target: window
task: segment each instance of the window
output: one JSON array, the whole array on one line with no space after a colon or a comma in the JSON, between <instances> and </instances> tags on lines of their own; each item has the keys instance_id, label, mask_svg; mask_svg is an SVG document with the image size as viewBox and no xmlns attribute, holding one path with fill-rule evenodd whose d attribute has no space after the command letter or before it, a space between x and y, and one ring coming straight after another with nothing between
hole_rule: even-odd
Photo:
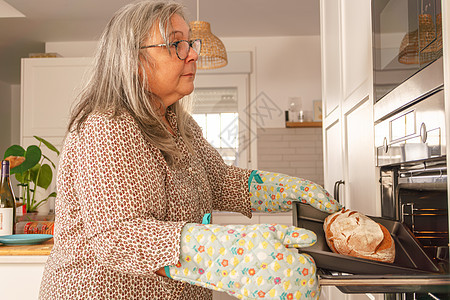
<instances>
[{"instance_id":1,"label":"window","mask_svg":"<svg viewBox=\"0 0 450 300\"><path fill-rule=\"evenodd\" d=\"M239 133L238 102L237 104L237 88L197 88L194 93L195 105L194 103L193 117L202 129L204 136L213 147L217 149L226 163L232 165L238 165Z\"/></svg>"}]
</instances>

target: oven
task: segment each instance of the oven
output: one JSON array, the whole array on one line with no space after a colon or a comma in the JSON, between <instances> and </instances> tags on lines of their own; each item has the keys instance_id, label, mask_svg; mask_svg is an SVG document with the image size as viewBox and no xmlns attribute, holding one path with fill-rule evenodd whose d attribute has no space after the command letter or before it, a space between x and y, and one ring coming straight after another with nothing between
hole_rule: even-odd
<instances>
[{"instance_id":1,"label":"oven","mask_svg":"<svg viewBox=\"0 0 450 300\"><path fill-rule=\"evenodd\" d=\"M390 220L394 220L406 226L416 240L427 257L436 267L440 274L449 274L449 228L447 174L447 162L446 155L444 94L442 85L438 85L432 89L420 91L418 98L406 97L412 93L406 91L402 91L404 102L400 108L391 107L391 113L386 114L375 122L375 127L377 162L380 172L381 204L382 217ZM387 294L385 299L450 299L450 291L433 291L425 289L402 293ZM427 78L423 78L419 81L426 83Z\"/></svg>"},{"instance_id":2,"label":"oven","mask_svg":"<svg viewBox=\"0 0 450 300\"><path fill-rule=\"evenodd\" d=\"M373 31L374 91L374 121L376 156L376 165L379 169L379 175L382 218L398 222L408 230L411 236L417 243L424 255L420 260L428 260L438 271L424 275L423 280L442 278L434 276L438 273L447 278L441 285L447 288L443 290L419 285L411 289L398 289L398 293L386 294L385 299L450 299L449 264L449 226L448 205L449 201L447 180L446 135L443 79L441 0L372 0Z\"/></svg>"}]
</instances>

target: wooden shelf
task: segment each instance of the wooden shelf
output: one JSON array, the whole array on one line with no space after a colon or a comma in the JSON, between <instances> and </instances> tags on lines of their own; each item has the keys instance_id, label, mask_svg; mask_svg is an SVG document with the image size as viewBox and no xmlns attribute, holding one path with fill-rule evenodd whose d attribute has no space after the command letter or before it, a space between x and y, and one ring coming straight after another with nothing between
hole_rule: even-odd
<instances>
[{"instance_id":1,"label":"wooden shelf","mask_svg":"<svg viewBox=\"0 0 450 300\"><path fill-rule=\"evenodd\" d=\"M315 127L322 127L322 122L286 122L286 128L298 128Z\"/></svg>"}]
</instances>

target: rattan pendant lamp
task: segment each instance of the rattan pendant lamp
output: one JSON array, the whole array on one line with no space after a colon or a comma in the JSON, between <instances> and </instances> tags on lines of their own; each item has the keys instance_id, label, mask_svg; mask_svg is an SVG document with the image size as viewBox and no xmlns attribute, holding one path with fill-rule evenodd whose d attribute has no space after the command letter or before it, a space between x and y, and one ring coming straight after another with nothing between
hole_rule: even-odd
<instances>
[{"instance_id":1,"label":"rattan pendant lamp","mask_svg":"<svg viewBox=\"0 0 450 300\"><path fill-rule=\"evenodd\" d=\"M221 40L214 35L211 31L210 27L210 23L203 21L199 21L199 0L197 0L197 21L190 22L190 26L192 31L191 36L192 39L202 39L202 46L197 63L197 69L215 69L223 67L227 65L227 55L225 47Z\"/></svg>"}]
</instances>

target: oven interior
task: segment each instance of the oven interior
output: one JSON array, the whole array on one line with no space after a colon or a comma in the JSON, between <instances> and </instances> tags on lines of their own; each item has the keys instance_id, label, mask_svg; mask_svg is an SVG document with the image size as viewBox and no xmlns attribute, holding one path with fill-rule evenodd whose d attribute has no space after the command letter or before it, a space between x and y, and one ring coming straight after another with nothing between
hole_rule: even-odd
<instances>
[{"instance_id":1,"label":"oven interior","mask_svg":"<svg viewBox=\"0 0 450 300\"><path fill-rule=\"evenodd\" d=\"M439 267L442 273L449 273L449 240L447 174L445 160L425 161L395 166L381 167L382 198L382 216L388 218L399 221L408 227L411 231L414 237L419 241L428 257Z\"/></svg>"}]
</instances>

